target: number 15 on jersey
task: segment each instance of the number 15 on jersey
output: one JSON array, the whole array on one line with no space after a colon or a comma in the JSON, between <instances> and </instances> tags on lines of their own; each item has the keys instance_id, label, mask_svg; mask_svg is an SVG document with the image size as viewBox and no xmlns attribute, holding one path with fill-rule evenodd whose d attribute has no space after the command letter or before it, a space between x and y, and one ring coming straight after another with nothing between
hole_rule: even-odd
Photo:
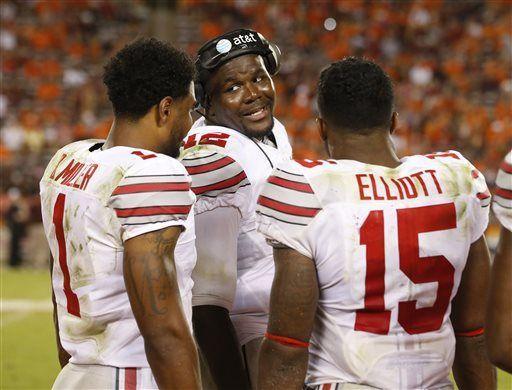
<instances>
[{"instance_id":1,"label":"number 15 on jersey","mask_svg":"<svg viewBox=\"0 0 512 390\"><path fill-rule=\"evenodd\" d=\"M360 230L360 245L366 246L366 266L364 308L357 311L354 330L384 335L388 334L390 326L391 310L386 310L385 299L385 272L386 268L385 245L385 240L398 240L399 268L413 283L417 284L437 282L438 286L434 304L430 307L417 308L417 299L412 299L398 302L398 323L408 334L418 334L438 330L442 325L444 316L449 305L453 287L455 270L453 266L443 255L420 257L419 250L419 234L454 229L457 223L455 205L451 203L442 204L396 210L397 218L397 237L389 237L383 210L374 210L369 213Z\"/></svg>"}]
</instances>

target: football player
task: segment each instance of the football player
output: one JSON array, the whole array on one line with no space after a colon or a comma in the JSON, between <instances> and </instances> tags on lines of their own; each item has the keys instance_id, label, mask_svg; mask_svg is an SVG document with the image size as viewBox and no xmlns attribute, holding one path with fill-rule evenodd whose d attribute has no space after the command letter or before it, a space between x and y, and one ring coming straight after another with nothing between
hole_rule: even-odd
<instances>
[{"instance_id":1,"label":"football player","mask_svg":"<svg viewBox=\"0 0 512 390\"><path fill-rule=\"evenodd\" d=\"M502 225L500 239L494 261L492 271L491 288L489 302L486 334L489 354L492 362L497 366L512 374L512 150L505 158L501 166L496 179L496 190L493 201L493 210Z\"/></svg>"},{"instance_id":2,"label":"football player","mask_svg":"<svg viewBox=\"0 0 512 390\"><path fill-rule=\"evenodd\" d=\"M193 81L195 70L188 56L165 43L154 39L140 39L128 45L115 55L105 67L104 80L115 116L107 140L86 140L73 143L60 149L51 160L40 183L43 220L45 231L54 261L52 267L52 284L54 296L54 315L62 370L55 381L54 388L196 389L200 387L197 352L191 332L191 274L195 261L193 217L189 217L195 199L186 170L176 159L181 141L192 122L190 112L195 104Z\"/></svg>"},{"instance_id":3,"label":"football player","mask_svg":"<svg viewBox=\"0 0 512 390\"><path fill-rule=\"evenodd\" d=\"M304 382L313 389L364 388L408 389L451 388L449 376L453 364L455 377L460 388L493 388L496 376L483 347L483 331L489 271L489 254L484 234L488 221L490 197L484 178L460 153L453 151L399 159L395 154L390 135L396 127L397 114L393 112L393 92L391 80L377 64L367 60L350 57L335 63L322 72L318 86L319 128L331 160L292 162L279 165L273 172L259 197L257 210L259 229L274 247L276 269L271 295L269 324L259 359L259 382L262 389L300 389Z\"/></svg>"},{"instance_id":4,"label":"football player","mask_svg":"<svg viewBox=\"0 0 512 390\"><path fill-rule=\"evenodd\" d=\"M194 125L184 141L182 160L192 179L192 189L197 197L195 212L198 260L193 273L193 321L196 338L209 366L213 379L220 388L245 388L249 387L247 375L243 370L243 360L253 374L250 379L255 388L257 353L267 325L269 296L274 270L271 248L256 230L255 213L257 193L277 163L291 158L291 149L285 129L273 116L275 92L271 76L277 73L279 66L279 49L254 30L235 30L209 41L199 50L196 65L198 76L196 84L196 98L204 108L203 116Z\"/></svg>"}]
</instances>

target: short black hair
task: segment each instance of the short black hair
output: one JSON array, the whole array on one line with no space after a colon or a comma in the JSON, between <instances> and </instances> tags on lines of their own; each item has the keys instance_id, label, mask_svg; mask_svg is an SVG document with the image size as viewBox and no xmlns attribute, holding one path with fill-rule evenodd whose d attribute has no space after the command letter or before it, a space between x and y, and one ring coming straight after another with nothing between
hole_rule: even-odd
<instances>
[{"instance_id":1,"label":"short black hair","mask_svg":"<svg viewBox=\"0 0 512 390\"><path fill-rule=\"evenodd\" d=\"M349 130L359 130L389 127L393 110L394 100L392 81L379 65L367 59L352 57L347 57L337 62L333 63L327 68L322 71L318 85L318 107L321 115L332 126Z\"/></svg>"},{"instance_id":2,"label":"short black hair","mask_svg":"<svg viewBox=\"0 0 512 390\"><path fill-rule=\"evenodd\" d=\"M190 84L195 76L195 68L191 60L186 54L167 43L154 38L140 38L121 49L108 63L104 69L103 81L107 88L109 97L116 117L124 117L134 120L139 119L147 113L151 107L158 103L167 96L177 99L188 94Z\"/></svg>"}]
</instances>

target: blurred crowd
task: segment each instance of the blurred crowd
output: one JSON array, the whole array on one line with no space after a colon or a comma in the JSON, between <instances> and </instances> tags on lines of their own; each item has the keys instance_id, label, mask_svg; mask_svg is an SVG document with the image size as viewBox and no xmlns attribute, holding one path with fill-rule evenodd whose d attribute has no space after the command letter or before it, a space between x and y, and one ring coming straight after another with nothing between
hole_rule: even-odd
<instances>
[{"instance_id":1,"label":"blurred crowd","mask_svg":"<svg viewBox=\"0 0 512 390\"><path fill-rule=\"evenodd\" d=\"M492 187L496 170L512 141L511 76L512 34L510 1L426 1L394 2L351 0L323 1L273 1L229 0L221 1L179 0L172 5L180 20L176 33L178 45L193 55L204 41L233 28L248 27L255 29L280 46L283 53L282 67L275 81L278 96L276 115L285 125L291 138L296 158L325 158L315 127L315 87L319 72L326 64L348 55L366 56L379 62L394 79L399 125L395 138L398 154L405 155L452 149L460 150L482 171ZM156 2L89 0L69 0L21 1L3 0L0 4L1 85L0 100L1 215L8 220L13 215L12 208L29 209L27 221L39 220L38 181L48 159L57 148L74 140L105 137L113 117L101 80L102 67L109 56L127 42L146 33L151 20L150 8Z\"/></svg>"}]
</instances>

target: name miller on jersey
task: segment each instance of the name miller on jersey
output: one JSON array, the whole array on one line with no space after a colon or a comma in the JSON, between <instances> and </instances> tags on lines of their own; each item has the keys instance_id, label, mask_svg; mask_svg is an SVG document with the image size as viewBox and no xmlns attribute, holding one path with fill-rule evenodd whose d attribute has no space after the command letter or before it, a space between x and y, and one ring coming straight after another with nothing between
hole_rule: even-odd
<instances>
[{"instance_id":1,"label":"name miller on jersey","mask_svg":"<svg viewBox=\"0 0 512 390\"><path fill-rule=\"evenodd\" d=\"M90 180L98 168L98 164L85 164L72 159L64 169L57 174L56 175L57 170L61 164L66 158L68 154L63 154L58 163L50 175L50 179L54 180L58 182L61 181L60 184L82 190L85 190Z\"/></svg>"}]
</instances>

